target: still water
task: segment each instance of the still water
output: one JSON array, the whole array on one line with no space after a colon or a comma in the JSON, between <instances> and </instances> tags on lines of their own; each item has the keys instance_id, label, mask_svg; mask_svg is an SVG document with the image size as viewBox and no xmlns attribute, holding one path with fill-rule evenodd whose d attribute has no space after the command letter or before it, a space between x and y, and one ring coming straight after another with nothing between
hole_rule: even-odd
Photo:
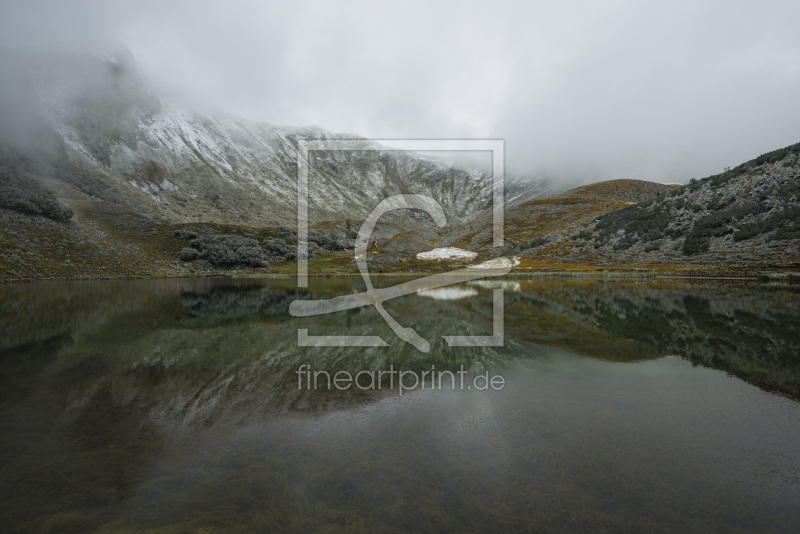
<instances>
[{"instance_id":1,"label":"still water","mask_svg":"<svg viewBox=\"0 0 800 534\"><path fill-rule=\"evenodd\" d=\"M470 283L394 300L386 307L393 317L432 343L425 354L398 339L374 308L362 308L309 318L292 318L287 309L294 299L325 298L364 290L359 279L312 280L310 289L298 290L292 280L218 279L47 283L0 286L0 531L5 532L586 532L800 532L800 294L796 288L732 282L521 280ZM444 371L465 376L464 387L430 383L402 392L384 376L368 388L309 387L300 366L321 374ZM503 289L505 347L447 347L442 335L492 335L493 290ZM298 347L298 328L314 335L370 335L383 337L389 347ZM502 387L488 388L478 377L502 377Z\"/></svg>"}]
</instances>

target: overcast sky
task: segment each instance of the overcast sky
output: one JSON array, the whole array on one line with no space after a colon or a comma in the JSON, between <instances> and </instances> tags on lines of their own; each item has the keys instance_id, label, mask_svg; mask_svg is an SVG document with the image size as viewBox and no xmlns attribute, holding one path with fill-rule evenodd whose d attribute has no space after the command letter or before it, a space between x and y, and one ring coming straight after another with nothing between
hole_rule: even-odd
<instances>
[{"instance_id":1,"label":"overcast sky","mask_svg":"<svg viewBox=\"0 0 800 534\"><path fill-rule=\"evenodd\" d=\"M0 43L13 48L78 39L117 39L126 44L160 92L183 95L246 117L279 124L320 126L330 130L381 138L505 138L508 165L515 173L541 173L585 180L635 178L670 182L715 173L765 152L800 141L800 3L795 0L747 2L732 0L699 1L515 2L256 1L239 0L215 1L0 0Z\"/></svg>"}]
</instances>

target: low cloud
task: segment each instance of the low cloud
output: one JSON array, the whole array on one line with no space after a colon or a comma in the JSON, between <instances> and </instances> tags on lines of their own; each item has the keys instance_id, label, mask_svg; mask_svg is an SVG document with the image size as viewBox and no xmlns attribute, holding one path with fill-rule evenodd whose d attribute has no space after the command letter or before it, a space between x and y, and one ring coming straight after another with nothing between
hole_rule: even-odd
<instances>
[{"instance_id":1,"label":"low cloud","mask_svg":"<svg viewBox=\"0 0 800 534\"><path fill-rule=\"evenodd\" d=\"M800 5L790 1L758 2L537 2L530 5L513 2L281 2L231 1L121 2L44 0L21 3L6 1L0 7L0 45L15 48L82 39L120 40L126 44L160 93L180 95L251 118L279 124L316 125L339 132L386 138L506 138L508 168L517 174L540 174L586 181L615 178L639 178L669 182L708 175L772 149L800 141L800 31Z\"/></svg>"}]
</instances>

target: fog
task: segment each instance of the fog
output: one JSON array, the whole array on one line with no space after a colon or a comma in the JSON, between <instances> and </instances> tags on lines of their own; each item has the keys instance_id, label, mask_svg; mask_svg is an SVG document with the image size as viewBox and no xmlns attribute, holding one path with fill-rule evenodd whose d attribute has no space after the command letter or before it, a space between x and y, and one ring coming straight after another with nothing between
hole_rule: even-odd
<instances>
[{"instance_id":1,"label":"fog","mask_svg":"<svg viewBox=\"0 0 800 534\"><path fill-rule=\"evenodd\" d=\"M80 40L119 40L127 46L159 94L187 98L249 118L278 124L309 125L376 138L505 138L507 168L513 173L586 181L616 178L634 178L676 183L712 174L766 152L800 141L800 3L792 1L594 2L348 2L170 1L105 2L98 0L1 1L0 6L0 45L14 49Z\"/></svg>"}]
</instances>

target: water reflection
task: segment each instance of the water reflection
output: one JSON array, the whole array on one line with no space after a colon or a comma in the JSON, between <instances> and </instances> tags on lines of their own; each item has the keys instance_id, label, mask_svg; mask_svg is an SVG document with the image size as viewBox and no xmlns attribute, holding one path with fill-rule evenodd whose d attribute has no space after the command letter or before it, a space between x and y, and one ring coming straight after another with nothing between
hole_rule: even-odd
<instances>
[{"instance_id":1,"label":"water reflection","mask_svg":"<svg viewBox=\"0 0 800 534\"><path fill-rule=\"evenodd\" d=\"M0 287L0 436L2 531L41 532L138 531L194 532L309 531L467 531L670 530L785 531L800 528L800 431L795 423L800 415L800 300L795 290L748 284L667 282L628 283L501 280L470 282L440 294L409 295L387 303L388 312L431 342L433 350L424 354L396 338L374 308L353 309L321 317L293 318L286 311L294 299L317 299L363 291L359 279L313 280L310 290L297 290L292 280L245 279L59 283ZM506 377L503 391L420 390L400 398L393 390L298 390L296 369L304 363L329 372L380 369L493 371ZM505 348L450 348L441 340L444 335L491 335L492 289L505 289ZM297 347L297 328L318 334L381 335L390 348Z\"/></svg>"}]
</instances>

